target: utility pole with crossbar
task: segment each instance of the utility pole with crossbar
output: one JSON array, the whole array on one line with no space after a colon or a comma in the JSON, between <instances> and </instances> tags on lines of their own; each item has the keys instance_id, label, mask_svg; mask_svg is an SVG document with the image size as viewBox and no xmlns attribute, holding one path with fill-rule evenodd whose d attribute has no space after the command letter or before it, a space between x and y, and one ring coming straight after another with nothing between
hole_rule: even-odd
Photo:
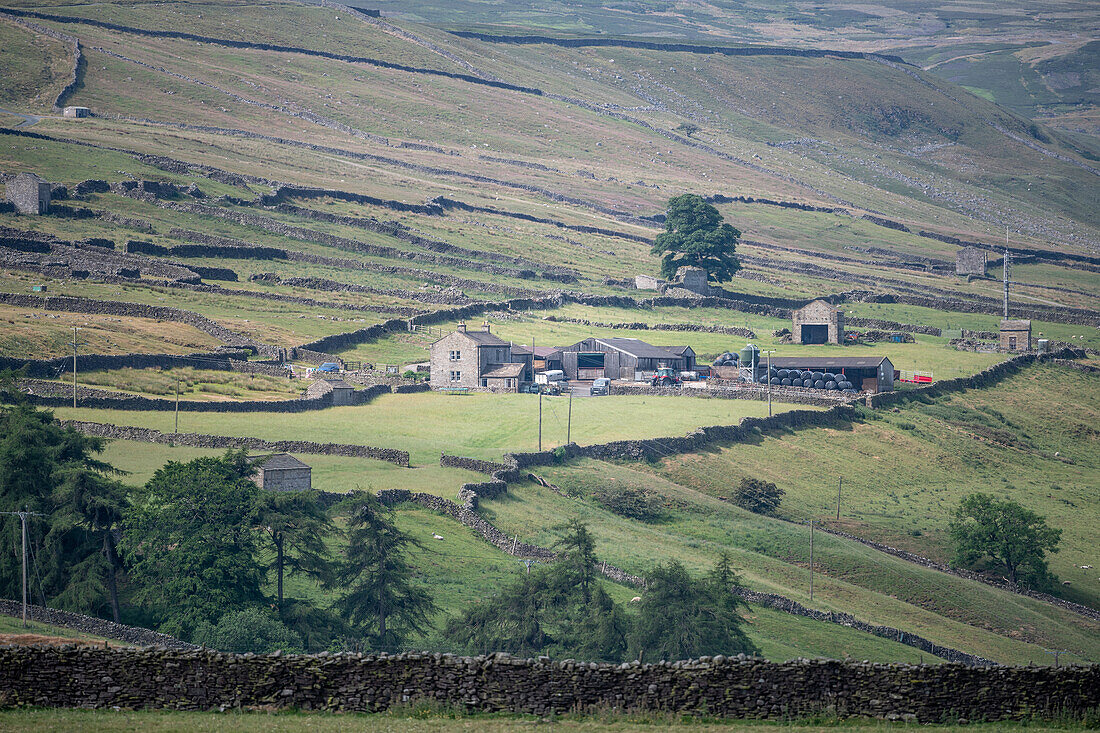
<instances>
[{"instance_id":1,"label":"utility pole with crossbar","mask_svg":"<svg viewBox=\"0 0 1100 733\"><path fill-rule=\"evenodd\" d=\"M18 516L21 521L22 549L22 620L23 628L27 628L27 609L28 605L27 596L27 518L33 516L41 517L46 515L40 513L24 511L10 511L8 512L0 512L0 515L7 515Z\"/></svg>"}]
</instances>

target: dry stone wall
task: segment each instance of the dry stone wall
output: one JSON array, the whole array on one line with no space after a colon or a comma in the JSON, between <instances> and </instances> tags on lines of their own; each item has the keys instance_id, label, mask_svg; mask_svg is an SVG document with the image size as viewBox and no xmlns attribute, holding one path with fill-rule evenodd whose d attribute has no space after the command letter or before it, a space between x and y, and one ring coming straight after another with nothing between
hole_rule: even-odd
<instances>
[{"instance_id":1,"label":"dry stone wall","mask_svg":"<svg viewBox=\"0 0 1100 733\"><path fill-rule=\"evenodd\" d=\"M99 708L197 710L263 709L374 713L419 700L484 712L504 711L544 716L557 713L612 710L626 712L658 711L729 718L789 719L819 715L874 718L924 723L985 721L1082 716L1100 706L1100 667L969 667L955 664L913 665L810 660L773 663L753 658L720 656L673 662L608 664L516 658L503 654L473 657L423 653L386 654L240 655L201 650L0 647L0 687L5 705L14 707Z\"/></svg>"},{"instance_id":2,"label":"dry stone wall","mask_svg":"<svg viewBox=\"0 0 1100 733\"><path fill-rule=\"evenodd\" d=\"M134 369L191 367L197 369L244 371L249 370L247 359L248 351L227 351L196 353L184 355L135 353L114 355L92 354L80 354L78 360L78 368L80 372L130 368ZM72 357L59 357L51 359L31 360L14 357L0 357L0 369L25 369L26 377L53 378L72 371L73 362ZM286 371L282 370L280 376L286 376Z\"/></svg>"},{"instance_id":3,"label":"dry stone wall","mask_svg":"<svg viewBox=\"0 0 1100 733\"><path fill-rule=\"evenodd\" d=\"M179 640L167 635L144 628L125 625L98 618L37 605L27 604L27 619L41 623L65 628L86 634L119 641L130 645L141 646L155 646L167 649L184 650L199 649L200 647ZM22 617L22 603L13 600L0 599L0 615Z\"/></svg>"},{"instance_id":4,"label":"dry stone wall","mask_svg":"<svg viewBox=\"0 0 1100 733\"><path fill-rule=\"evenodd\" d=\"M409 463L409 452L393 449L368 446L331 443L318 443L310 441L270 441L249 437L236 437L191 433L164 433L150 429L71 420L60 420L62 427L70 427L84 434L118 440L218 449L240 449L339 456L380 460L407 467Z\"/></svg>"}]
</instances>

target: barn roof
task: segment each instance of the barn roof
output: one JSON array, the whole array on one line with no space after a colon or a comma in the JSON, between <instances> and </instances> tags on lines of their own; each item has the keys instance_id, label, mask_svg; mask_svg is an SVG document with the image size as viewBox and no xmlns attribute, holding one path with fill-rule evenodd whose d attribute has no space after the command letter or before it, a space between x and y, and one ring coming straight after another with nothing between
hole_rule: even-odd
<instances>
[{"instance_id":1,"label":"barn roof","mask_svg":"<svg viewBox=\"0 0 1100 733\"><path fill-rule=\"evenodd\" d=\"M288 470L306 468L310 468L309 465L286 453L277 453L272 455L250 458L251 462L265 471L276 470Z\"/></svg>"},{"instance_id":2,"label":"barn roof","mask_svg":"<svg viewBox=\"0 0 1100 733\"><path fill-rule=\"evenodd\" d=\"M1000 330L1004 331L1031 330L1031 320L1013 320L1005 319L1001 321Z\"/></svg>"},{"instance_id":3,"label":"barn roof","mask_svg":"<svg viewBox=\"0 0 1100 733\"><path fill-rule=\"evenodd\" d=\"M618 351L640 358L647 358L666 359L678 356L667 348L655 346L634 338L618 337L610 338L595 338L594 340Z\"/></svg>"},{"instance_id":4,"label":"barn roof","mask_svg":"<svg viewBox=\"0 0 1100 733\"><path fill-rule=\"evenodd\" d=\"M884 362L889 360L884 356L852 357L777 357L773 356L771 362L772 368L793 368L804 369L821 368L825 369L846 368L877 368Z\"/></svg>"},{"instance_id":5,"label":"barn roof","mask_svg":"<svg viewBox=\"0 0 1100 733\"><path fill-rule=\"evenodd\" d=\"M531 350L535 358L544 359L551 356L560 354L563 348L559 347L536 346L531 348Z\"/></svg>"}]
</instances>

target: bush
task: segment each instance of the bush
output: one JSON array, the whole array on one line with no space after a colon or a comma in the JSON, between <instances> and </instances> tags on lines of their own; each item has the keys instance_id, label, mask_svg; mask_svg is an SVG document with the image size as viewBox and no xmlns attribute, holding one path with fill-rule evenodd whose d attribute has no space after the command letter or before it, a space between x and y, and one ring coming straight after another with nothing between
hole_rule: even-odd
<instances>
[{"instance_id":1,"label":"bush","mask_svg":"<svg viewBox=\"0 0 1100 733\"><path fill-rule=\"evenodd\" d=\"M734 495L733 502L738 506L751 512L768 515L774 515L778 509L785 491L777 487L776 484L753 478L743 478Z\"/></svg>"},{"instance_id":2,"label":"bush","mask_svg":"<svg viewBox=\"0 0 1100 733\"><path fill-rule=\"evenodd\" d=\"M645 522L659 522L666 518L666 512L659 496L651 492L639 489L626 487L622 488L614 488L604 487L593 492L592 497L595 501L608 510L620 516Z\"/></svg>"},{"instance_id":3,"label":"bush","mask_svg":"<svg viewBox=\"0 0 1100 733\"><path fill-rule=\"evenodd\" d=\"M216 624L202 623L197 627L193 636L193 643L228 652L238 652L269 653L278 650L289 652L303 652L302 638L280 621L272 611L254 606L244 610L225 613Z\"/></svg>"}]
</instances>

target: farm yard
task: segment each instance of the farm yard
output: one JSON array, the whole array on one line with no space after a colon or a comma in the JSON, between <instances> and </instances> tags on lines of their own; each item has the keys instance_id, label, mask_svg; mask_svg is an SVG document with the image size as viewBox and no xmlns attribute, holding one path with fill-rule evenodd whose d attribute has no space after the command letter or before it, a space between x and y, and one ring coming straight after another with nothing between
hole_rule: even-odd
<instances>
[{"instance_id":1,"label":"farm yard","mask_svg":"<svg viewBox=\"0 0 1100 733\"><path fill-rule=\"evenodd\" d=\"M166 632L185 644L244 651L240 629L275 628L254 650L484 653L506 647L513 628L526 631L516 656L627 662L663 652L634 641L667 570L704 587L741 621L747 657L970 665L1088 665L1100 662L1100 444L1100 222L1090 104L1068 102L1088 46L1067 42L1076 5L1050 20L1051 42L1019 41L1018 5L987 17L986 39L963 45L929 20L949 11L924 1L890 15L794 7L780 24L751 7L732 31L727 7L639 14L635 8L505 6L495 20L474 4L379 3L383 17L327 4L113 0L87 5L0 0L0 395L0 419L46 436L51 417L108 438L102 444L67 433L66 450L88 447L89 490L115 486L119 513L106 528L58 510L88 562L70 577L42 526L32 526L32 602ZM968 561L952 528L967 497L979 493L1019 505L1060 533L1044 557L1050 571L1014 588L991 551ZM717 283L692 268L662 268L661 251L681 195L737 229L734 272ZM577 651L568 646L569 625L538 616L570 593L546 579L570 562L588 603L605 604L576 624L601 643L621 632L621 651ZM397 608L431 596L418 622L394 615L388 637L382 604L349 601L371 578L372 553L408 563ZM0 438L0 509L25 509L9 469L36 444ZM116 727L113 719L0 712L0 726ZM833 373L831 393L767 371L767 357ZM312 494L272 491L262 461L273 453L271 471L308 469ZM22 213L27 172L43 178L50 202L43 214ZM0 545L0 597L17 597L17 553ZM69 465L35 507L82 496L67 480ZM209 489L235 470L244 507ZM397 543L383 552L361 541L383 524ZM747 386L729 354L759 353ZM185 618L162 599L179 590L199 609ZM747 490L778 492L769 510L745 500ZM897 47L898 29L928 38L921 48ZM161 574L186 552L206 563ZM456 717L438 728L504 721ZM70 629L40 625L33 633L68 637ZM64 117L68 105L88 106L91 117ZM972 67L997 70L983 87ZM187 531L159 535L171 518ZM801 320L817 308L828 323ZM19 623L0 615L2 635Z\"/></svg>"}]
</instances>

